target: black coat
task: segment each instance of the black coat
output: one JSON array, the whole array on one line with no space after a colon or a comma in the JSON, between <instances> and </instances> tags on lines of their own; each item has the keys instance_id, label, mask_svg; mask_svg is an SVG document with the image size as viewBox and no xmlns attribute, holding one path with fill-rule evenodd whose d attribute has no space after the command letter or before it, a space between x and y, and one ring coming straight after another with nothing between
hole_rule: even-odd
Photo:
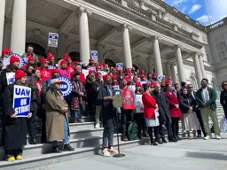
<instances>
[{"instance_id":1,"label":"black coat","mask_svg":"<svg viewBox=\"0 0 227 170\"><path fill-rule=\"evenodd\" d=\"M7 68L2 70L0 78L0 90L1 94L3 94L5 89L7 86L8 85L7 82L6 74L12 72L14 72L10 67L9 65Z\"/></svg>"},{"instance_id":2,"label":"black coat","mask_svg":"<svg viewBox=\"0 0 227 170\"><path fill-rule=\"evenodd\" d=\"M227 91L225 90L224 89L221 93L220 97L220 101L221 105L225 108L223 109L227 109Z\"/></svg>"},{"instance_id":3,"label":"black coat","mask_svg":"<svg viewBox=\"0 0 227 170\"><path fill-rule=\"evenodd\" d=\"M182 113L186 113L188 112L190 107L192 107L194 112L196 108L196 102L193 98L188 95L182 95L179 101L180 105L180 108Z\"/></svg>"},{"instance_id":4,"label":"black coat","mask_svg":"<svg viewBox=\"0 0 227 170\"><path fill-rule=\"evenodd\" d=\"M106 85L105 85L101 87L98 94L97 99L101 104L102 110L102 114L103 126L106 127L114 128L116 125L116 110L113 105L113 101L111 100L104 100L104 97L109 96L110 96L109 90L108 90ZM112 93L114 96L114 92L112 88Z\"/></svg>"},{"instance_id":5,"label":"black coat","mask_svg":"<svg viewBox=\"0 0 227 170\"><path fill-rule=\"evenodd\" d=\"M93 90L96 91L95 100L98 96L98 93L100 89L104 84L103 81L100 81L96 80L92 87L93 87ZM101 105L101 104L97 99L96 101L96 105Z\"/></svg>"},{"instance_id":6,"label":"black coat","mask_svg":"<svg viewBox=\"0 0 227 170\"><path fill-rule=\"evenodd\" d=\"M14 84L10 84L12 85L7 86L5 90L3 95L4 99L3 101L4 111L4 146L5 150L9 150L22 149L22 146L26 144L27 124L27 118L17 118L15 119L10 117L10 115L14 114L15 112L13 108L13 100ZM33 100L31 99L31 104L30 111L33 112ZM34 96L30 97L32 98Z\"/></svg>"},{"instance_id":7,"label":"black coat","mask_svg":"<svg viewBox=\"0 0 227 170\"><path fill-rule=\"evenodd\" d=\"M87 97L88 101L93 102L95 102L96 98L95 82L96 81L92 81L89 75L86 77L86 81L85 88L87 92Z\"/></svg>"},{"instance_id":8,"label":"black coat","mask_svg":"<svg viewBox=\"0 0 227 170\"><path fill-rule=\"evenodd\" d=\"M159 115L160 113L159 119L160 121L164 121L171 120L171 119L169 111L169 104L168 99L164 92L162 90L160 94L158 93L154 90L152 94L152 95L156 100L157 103L159 107Z\"/></svg>"}]
</instances>

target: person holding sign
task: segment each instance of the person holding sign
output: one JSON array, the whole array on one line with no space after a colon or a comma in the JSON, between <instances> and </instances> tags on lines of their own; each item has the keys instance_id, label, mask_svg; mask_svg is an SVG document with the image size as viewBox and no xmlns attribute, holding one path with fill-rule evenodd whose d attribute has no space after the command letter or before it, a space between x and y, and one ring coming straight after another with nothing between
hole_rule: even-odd
<instances>
[{"instance_id":1,"label":"person holding sign","mask_svg":"<svg viewBox=\"0 0 227 170\"><path fill-rule=\"evenodd\" d=\"M52 79L46 93L46 132L47 142L51 142L53 145L53 150L51 150L55 153L59 153L63 151L58 147L58 141L64 140L64 151L73 151L74 149L70 146L69 139L69 133L68 120L67 113L69 109L68 105L64 99L64 97L61 91L60 90L60 85L63 81L56 79Z\"/></svg>"},{"instance_id":2,"label":"person holding sign","mask_svg":"<svg viewBox=\"0 0 227 170\"><path fill-rule=\"evenodd\" d=\"M1 63L1 70L4 69L9 65L10 55L12 53L10 49L6 48L2 50L2 57L0 61Z\"/></svg>"},{"instance_id":3,"label":"person holding sign","mask_svg":"<svg viewBox=\"0 0 227 170\"><path fill-rule=\"evenodd\" d=\"M4 97L3 103L4 107L4 147L6 155L6 160L8 161L21 160L22 158L22 151L23 145L27 144L26 143L27 125L27 118L31 118L32 116L32 107L30 107L31 95L31 89L27 87L26 86L27 81L27 77L25 73L21 70L17 70L15 74L15 82L6 87L3 97ZM19 117L22 116L24 117Z\"/></svg>"}]
</instances>

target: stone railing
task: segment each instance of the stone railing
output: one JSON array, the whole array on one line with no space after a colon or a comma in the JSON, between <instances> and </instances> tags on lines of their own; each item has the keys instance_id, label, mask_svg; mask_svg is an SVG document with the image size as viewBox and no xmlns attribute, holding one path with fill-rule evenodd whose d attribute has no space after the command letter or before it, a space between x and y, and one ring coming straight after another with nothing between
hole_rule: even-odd
<instances>
[{"instance_id":1,"label":"stone railing","mask_svg":"<svg viewBox=\"0 0 227 170\"><path fill-rule=\"evenodd\" d=\"M210 26L208 26L208 29L212 30L213 29L217 28L223 25L225 25L223 24L225 23L223 19L222 21L220 21Z\"/></svg>"},{"instance_id":2,"label":"stone railing","mask_svg":"<svg viewBox=\"0 0 227 170\"><path fill-rule=\"evenodd\" d=\"M112 2L116 4L121 4L122 3L121 0L108 0L106 1Z\"/></svg>"}]
</instances>

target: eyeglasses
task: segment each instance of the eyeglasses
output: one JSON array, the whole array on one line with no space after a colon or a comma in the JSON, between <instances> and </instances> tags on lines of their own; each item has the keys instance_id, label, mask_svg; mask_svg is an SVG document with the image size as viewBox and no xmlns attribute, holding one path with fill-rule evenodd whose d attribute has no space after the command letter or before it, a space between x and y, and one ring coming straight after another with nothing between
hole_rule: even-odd
<instances>
[{"instance_id":1,"label":"eyeglasses","mask_svg":"<svg viewBox=\"0 0 227 170\"><path fill-rule=\"evenodd\" d=\"M223 84L223 86L227 86L227 84Z\"/></svg>"}]
</instances>

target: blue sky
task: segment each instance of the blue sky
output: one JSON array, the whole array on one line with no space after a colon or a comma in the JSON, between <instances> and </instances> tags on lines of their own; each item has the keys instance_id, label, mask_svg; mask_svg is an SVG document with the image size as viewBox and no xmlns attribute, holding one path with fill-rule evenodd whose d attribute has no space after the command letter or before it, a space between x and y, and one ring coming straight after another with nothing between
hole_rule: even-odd
<instances>
[{"instance_id":1,"label":"blue sky","mask_svg":"<svg viewBox=\"0 0 227 170\"><path fill-rule=\"evenodd\" d=\"M198 21L202 24L205 25L209 24L208 15L206 8L205 1L205 0L169 0L165 0L165 2L172 6L176 7L178 10L188 15L193 19ZM209 14L211 22L212 23L216 22L224 18L225 17L227 17L227 0L206 0L207 2L208 6Z\"/></svg>"}]
</instances>

